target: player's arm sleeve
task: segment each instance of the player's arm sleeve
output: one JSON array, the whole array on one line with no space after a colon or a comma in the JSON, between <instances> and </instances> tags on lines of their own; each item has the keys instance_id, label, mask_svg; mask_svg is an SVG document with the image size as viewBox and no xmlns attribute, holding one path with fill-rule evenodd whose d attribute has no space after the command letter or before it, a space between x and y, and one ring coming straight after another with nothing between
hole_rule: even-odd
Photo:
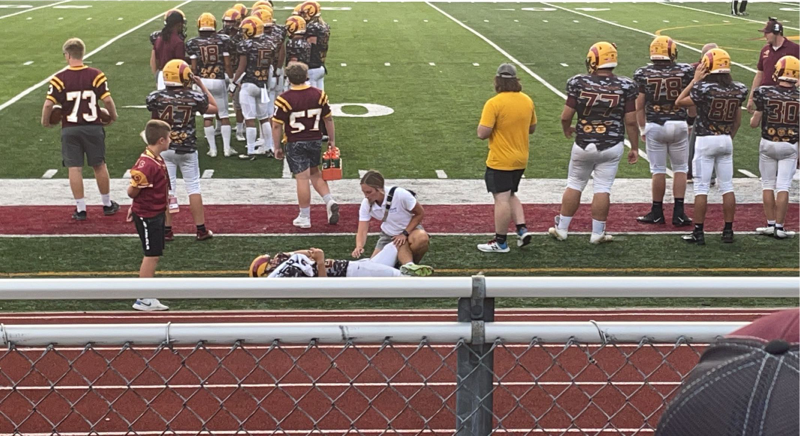
<instances>
[{"instance_id":1,"label":"player's arm sleeve","mask_svg":"<svg viewBox=\"0 0 800 436\"><path fill-rule=\"evenodd\" d=\"M104 73L100 72L95 78L92 83L94 91L99 101L106 98L106 97L110 96L110 93L108 85L107 78Z\"/></svg>"},{"instance_id":2,"label":"player's arm sleeve","mask_svg":"<svg viewBox=\"0 0 800 436\"><path fill-rule=\"evenodd\" d=\"M625 113L636 112L636 100L638 96L639 92L638 88L634 83L630 88L626 89L625 95L626 99L625 104Z\"/></svg>"},{"instance_id":3,"label":"player's arm sleeve","mask_svg":"<svg viewBox=\"0 0 800 436\"><path fill-rule=\"evenodd\" d=\"M577 108L578 102L578 98L579 92L576 77L572 77L567 83L566 92L567 90L567 99L565 105L573 109Z\"/></svg>"},{"instance_id":4,"label":"player's arm sleeve","mask_svg":"<svg viewBox=\"0 0 800 436\"><path fill-rule=\"evenodd\" d=\"M49 87L48 92L46 98L56 104L61 104L64 99L64 94L65 86L62 80L55 76L49 81Z\"/></svg>"},{"instance_id":5,"label":"player's arm sleeve","mask_svg":"<svg viewBox=\"0 0 800 436\"><path fill-rule=\"evenodd\" d=\"M189 39L185 44L185 52L189 59L197 59L197 52L195 43L194 39Z\"/></svg>"},{"instance_id":6,"label":"player's arm sleeve","mask_svg":"<svg viewBox=\"0 0 800 436\"><path fill-rule=\"evenodd\" d=\"M479 125L485 127L494 128L496 121L496 114L494 106L491 101L487 101L484 105L479 123Z\"/></svg>"},{"instance_id":7,"label":"player's arm sleeve","mask_svg":"<svg viewBox=\"0 0 800 436\"><path fill-rule=\"evenodd\" d=\"M359 221L363 221L362 222L371 220L370 211L370 207L369 202L367 199L363 199L360 206L359 211Z\"/></svg>"},{"instance_id":8,"label":"player's arm sleeve","mask_svg":"<svg viewBox=\"0 0 800 436\"><path fill-rule=\"evenodd\" d=\"M634 74L633 79L638 88L638 92L641 93L646 93L646 80L643 76L641 69L637 69Z\"/></svg>"},{"instance_id":9,"label":"player's arm sleeve","mask_svg":"<svg viewBox=\"0 0 800 436\"><path fill-rule=\"evenodd\" d=\"M696 106L703 98L703 90L699 83L695 83L691 89L689 93L689 96Z\"/></svg>"},{"instance_id":10,"label":"player's arm sleeve","mask_svg":"<svg viewBox=\"0 0 800 436\"><path fill-rule=\"evenodd\" d=\"M328 100L328 96L323 90L322 92L319 101L322 111L322 117L328 117L332 116L332 113L329 104Z\"/></svg>"},{"instance_id":11,"label":"player's arm sleeve","mask_svg":"<svg viewBox=\"0 0 800 436\"><path fill-rule=\"evenodd\" d=\"M756 107L756 111L764 111L765 109L764 100L764 96L762 91L761 88L756 88L753 94L753 99Z\"/></svg>"},{"instance_id":12,"label":"player's arm sleeve","mask_svg":"<svg viewBox=\"0 0 800 436\"><path fill-rule=\"evenodd\" d=\"M287 124L288 122L289 115L291 111L291 106L282 96L278 96L275 100L275 113L272 120L281 124Z\"/></svg>"}]
</instances>

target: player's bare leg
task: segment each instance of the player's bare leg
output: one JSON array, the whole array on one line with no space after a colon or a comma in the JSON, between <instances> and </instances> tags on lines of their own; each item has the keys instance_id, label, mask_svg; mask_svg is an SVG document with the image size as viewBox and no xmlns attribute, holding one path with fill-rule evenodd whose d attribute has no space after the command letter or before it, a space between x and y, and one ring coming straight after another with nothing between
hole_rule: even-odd
<instances>
[{"instance_id":1,"label":"player's bare leg","mask_svg":"<svg viewBox=\"0 0 800 436\"><path fill-rule=\"evenodd\" d=\"M300 212L298 217L293 221L293 225L302 228L310 228L310 213L311 191L310 182L311 172L310 168L295 175L298 204Z\"/></svg>"},{"instance_id":2,"label":"player's bare leg","mask_svg":"<svg viewBox=\"0 0 800 436\"><path fill-rule=\"evenodd\" d=\"M763 190L762 195L763 207L765 216L768 222L776 222L778 213L777 212L776 204L775 195L773 190ZM784 219L786 212L784 208ZM781 193L778 194L779 198L782 193ZM781 224L784 221L781 219Z\"/></svg>"},{"instance_id":3,"label":"player's bare leg","mask_svg":"<svg viewBox=\"0 0 800 436\"><path fill-rule=\"evenodd\" d=\"M310 170L310 180L315 190L322 198L326 205L327 215L329 224L337 224L339 219L339 207L331 195L329 185L322 177L321 172L318 167L312 167Z\"/></svg>"},{"instance_id":4,"label":"player's bare leg","mask_svg":"<svg viewBox=\"0 0 800 436\"><path fill-rule=\"evenodd\" d=\"M696 225L703 225L705 220L707 205L707 194L696 194L694 202L694 213L693 220ZM723 200L724 202L724 195Z\"/></svg>"},{"instance_id":5,"label":"player's bare leg","mask_svg":"<svg viewBox=\"0 0 800 436\"><path fill-rule=\"evenodd\" d=\"M572 218L577 211L580 205L580 200L582 192L568 187L566 188L562 197L561 207L559 216L556 217L556 226L549 229L549 234L559 240L565 240L568 235L568 231Z\"/></svg>"},{"instance_id":6,"label":"player's bare leg","mask_svg":"<svg viewBox=\"0 0 800 436\"><path fill-rule=\"evenodd\" d=\"M666 186L666 174L654 174L652 177L651 187L652 197L654 202L663 202L665 194ZM684 188L685 190L685 183Z\"/></svg>"},{"instance_id":7,"label":"player's bare leg","mask_svg":"<svg viewBox=\"0 0 800 436\"><path fill-rule=\"evenodd\" d=\"M139 275L140 278L150 278L154 277L160 257L156 256L145 256L142 261L140 268Z\"/></svg>"},{"instance_id":8,"label":"player's bare leg","mask_svg":"<svg viewBox=\"0 0 800 436\"><path fill-rule=\"evenodd\" d=\"M606 223L610 205L610 193L594 193L592 203L592 233L589 241L594 244L612 241L611 236L605 233Z\"/></svg>"},{"instance_id":9,"label":"player's bare leg","mask_svg":"<svg viewBox=\"0 0 800 436\"><path fill-rule=\"evenodd\" d=\"M785 219L786 217L789 204L789 193L786 191L780 191L777 195L777 199L775 207L775 218L776 222L781 224L785 223Z\"/></svg>"}]
</instances>

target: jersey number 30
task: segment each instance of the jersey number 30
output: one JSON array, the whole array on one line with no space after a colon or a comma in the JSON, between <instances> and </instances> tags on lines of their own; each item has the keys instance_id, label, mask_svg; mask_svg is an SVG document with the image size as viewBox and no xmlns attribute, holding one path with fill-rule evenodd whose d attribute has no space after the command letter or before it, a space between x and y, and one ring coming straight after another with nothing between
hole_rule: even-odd
<instances>
[{"instance_id":1,"label":"jersey number 30","mask_svg":"<svg viewBox=\"0 0 800 436\"><path fill-rule=\"evenodd\" d=\"M319 109L310 109L306 111L290 112L289 123L292 128L293 129L291 133L295 134L304 131L306 128L304 124L298 122L298 118L314 118L314 123L313 128L309 129L312 131L318 131L322 109L318 108Z\"/></svg>"}]
</instances>

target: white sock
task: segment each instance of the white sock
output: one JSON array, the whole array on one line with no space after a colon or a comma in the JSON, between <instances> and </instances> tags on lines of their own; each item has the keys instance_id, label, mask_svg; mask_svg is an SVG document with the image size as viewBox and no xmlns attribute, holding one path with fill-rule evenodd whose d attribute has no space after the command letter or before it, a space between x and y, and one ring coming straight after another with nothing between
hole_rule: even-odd
<instances>
[{"instance_id":1,"label":"white sock","mask_svg":"<svg viewBox=\"0 0 800 436\"><path fill-rule=\"evenodd\" d=\"M102 202L105 207L109 207L112 205L110 197L110 194L101 194L101 198ZM85 205L84 208L85 210Z\"/></svg>"},{"instance_id":2,"label":"white sock","mask_svg":"<svg viewBox=\"0 0 800 436\"><path fill-rule=\"evenodd\" d=\"M322 198L326 205L334 201L332 196L330 193L325 195Z\"/></svg>"},{"instance_id":3,"label":"white sock","mask_svg":"<svg viewBox=\"0 0 800 436\"><path fill-rule=\"evenodd\" d=\"M224 151L226 151L230 150L231 134L231 126L229 125L222 125L221 128L223 147Z\"/></svg>"},{"instance_id":4,"label":"white sock","mask_svg":"<svg viewBox=\"0 0 800 436\"><path fill-rule=\"evenodd\" d=\"M775 226L776 229L783 229L784 225L781 223L776 223Z\"/></svg>"},{"instance_id":5,"label":"white sock","mask_svg":"<svg viewBox=\"0 0 800 436\"><path fill-rule=\"evenodd\" d=\"M205 135L209 145L210 150L216 151L217 149L215 139L215 129L213 126L209 126L204 128Z\"/></svg>"},{"instance_id":6,"label":"white sock","mask_svg":"<svg viewBox=\"0 0 800 436\"><path fill-rule=\"evenodd\" d=\"M308 208L300 208L300 216L310 218L310 207L306 207Z\"/></svg>"},{"instance_id":7,"label":"white sock","mask_svg":"<svg viewBox=\"0 0 800 436\"><path fill-rule=\"evenodd\" d=\"M253 154L255 150L255 144L258 132L256 127L246 127L247 153L249 154Z\"/></svg>"},{"instance_id":8,"label":"white sock","mask_svg":"<svg viewBox=\"0 0 800 436\"><path fill-rule=\"evenodd\" d=\"M561 215L560 216L558 227L559 230L568 230L570 224L573 217L569 217Z\"/></svg>"},{"instance_id":9,"label":"white sock","mask_svg":"<svg viewBox=\"0 0 800 436\"><path fill-rule=\"evenodd\" d=\"M82 212L86 211L86 206L85 199L83 198L79 199L76 199L76 203L77 209L78 212Z\"/></svg>"},{"instance_id":10,"label":"white sock","mask_svg":"<svg viewBox=\"0 0 800 436\"><path fill-rule=\"evenodd\" d=\"M767 220L768 227L769 226L771 226L776 225L776 221L774 220Z\"/></svg>"},{"instance_id":11,"label":"white sock","mask_svg":"<svg viewBox=\"0 0 800 436\"><path fill-rule=\"evenodd\" d=\"M261 129L264 140L264 147L268 150L272 151L274 149L272 133L271 123L269 120L261 124L262 129Z\"/></svg>"},{"instance_id":12,"label":"white sock","mask_svg":"<svg viewBox=\"0 0 800 436\"><path fill-rule=\"evenodd\" d=\"M593 219L592 220L592 233L597 234L602 234L605 232L606 222L604 221L600 221Z\"/></svg>"}]
</instances>

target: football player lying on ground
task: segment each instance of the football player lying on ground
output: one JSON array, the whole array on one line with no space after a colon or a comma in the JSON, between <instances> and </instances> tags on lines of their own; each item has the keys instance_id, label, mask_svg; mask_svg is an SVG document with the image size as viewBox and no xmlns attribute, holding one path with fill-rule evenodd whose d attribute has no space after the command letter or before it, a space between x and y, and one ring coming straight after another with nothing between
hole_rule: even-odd
<instances>
[{"instance_id":1,"label":"football player lying on ground","mask_svg":"<svg viewBox=\"0 0 800 436\"><path fill-rule=\"evenodd\" d=\"M326 259L323 250L316 248L291 252L281 252L272 257L268 255L259 256L252 262L249 273L251 277L268 277L272 278L281 277L398 277L406 275L411 276L429 276L434 272L431 266L420 265L414 270L399 270L393 267L397 260L397 247L390 243L374 257L357 261ZM324 269L317 267L324 264Z\"/></svg>"}]
</instances>

